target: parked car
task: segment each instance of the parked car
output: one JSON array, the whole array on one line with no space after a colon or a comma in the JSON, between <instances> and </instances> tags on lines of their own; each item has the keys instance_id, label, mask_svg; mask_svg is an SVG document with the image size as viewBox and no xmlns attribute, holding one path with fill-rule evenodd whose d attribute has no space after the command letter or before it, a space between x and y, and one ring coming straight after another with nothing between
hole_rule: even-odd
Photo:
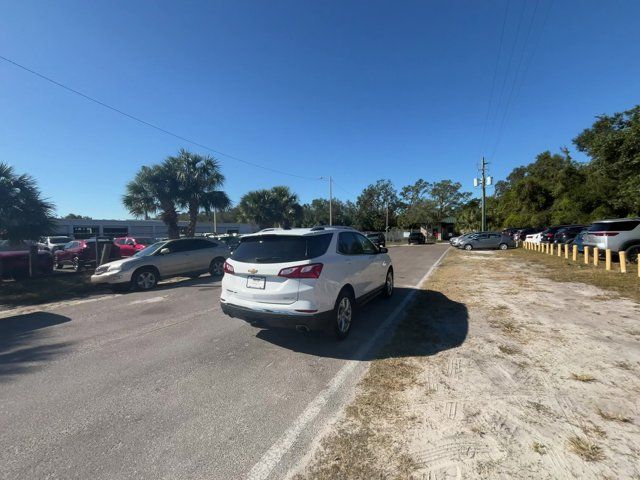
<instances>
[{"instance_id":1,"label":"parked car","mask_svg":"<svg viewBox=\"0 0 640 480\"><path fill-rule=\"evenodd\" d=\"M511 227L509 228L503 229L501 233L510 237L515 240L514 236L520 229L521 231L521 227Z\"/></svg>"},{"instance_id":2,"label":"parked car","mask_svg":"<svg viewBox=\"0 0 640 480\"><path fill-rule=\"evenodd\" d=\"M616 253L625 251L628 262L637 263L640 250L640 217L635 218L623 218L606 220L602 220L595 222L587 228L587 232L583 239L584 245L592 247L597 247L602 251L609 249Z\"/></svg>"},{"instance_id":3,"label":"parked car","mask_svg":"<svg viewBox=\"0 0 640 480\"><path fill-rule=\"evenodd\" d=\"M525 240L525 241L536 244L540 244L542 240L543 231L542 231L535 233L526 235Z\"/></svg>"},{"instance_id":4,"label":"parked car","mask_svg":"<svg viewBox=\"0 0 640 480\"><path fill-rule=\"evenodd\" d=\"M95 284L108 284L118 291L125 291L133 287L142 290L148 290L154 288L161 279L178 276L187 276L195 278L207 272L214 276L222 276L224 272L223 265L230 252L229 248L224 244L207 238L185 238L158 242L138 252L130 257L110 262L99 266L91 277L91 282Z\"/></svg>"},{"instance_id":5,"label":"parked car","mask_svg":"<svg viewBox=\"0 0 640 480\"><path fill-rule=\"evenodd\" d=\"M353 323L356 306L379 295L391 297L394 287L393 265L385 247L378 248L363 234L351 229L336 227L315 227L311 229L276 230L244 236L240 244L225 264L225 273L222 283L220 302L223 312L230 316L267 326L278 327L293 327L304 330L316 330L331 329L339 339L347 336Z\"/></svg>"},{"instance_id":6,"label":"parked car","mask_svg":"<svg viewBox=\"0 0 640 480\"><path fill-rule=\"evenodd\" d=\"M587 227L583 225L573 225L575 226L566 227L559 229L554 236L553 243L558 244L565 244L569 243L582 231Z\"/></svg>"},{"instance_id":7,"label":"parked car","mask_svg":"<svg viewBox=\"0 0 640 480\"><path fill-rule=\"evenodd\" d=\"M587 229L583 229L571 242L572 245L576 245L578 248L578 252L583 253L584 251L584 242L583 244L584 237L587 233Z\"/></svg>"},{"instance_id":8,"label":"parked car","mask_svg":"<svg viewBox=\"0 0 640 480\"><path fill-rule=\"evenodd\" d=\"M5 250L0 252L0 276L4 279L12 278L17 280L29 277L29 250ZM39 250L36 265L36 270L37 274L42 275L50 274L53 270L53 259L51 253L45 250Z\"/></svg>"},{"instance_id":9,"label":"parked car","mask_svg":"<svg viewBox=\"0 0 640 480\"><path fill-rule=\"evenodd\" d=\"M462 248L466 250L481 249L499 249L504 250L515 247L515 242L509 235L503 234L500 232L483 232L468 236L463 241L459 243L458 248Z\"/></svg>"},{"instance_id":10,"label":"parked car","mask_svg":"<svg viewBox=\"0 0 640 480\"><path fill-rule=\"evenodd\" d=\"M114 244L117 245L120 250L121 257L127 257L131 256L150 245L151 245L157 242L154 238L146 237L118 237L114 239Z\"/></svg>"},{"instance_id":11,"label":"parked car","mask_svg":"<svg viewBox=\"0 0 640 480\"><path fill-rule=\"evenodd\" d=\"M584 225L558 225L549 227L542 231L541 236L541 243L554 243L555 236L559 230L566 228L575 227L584 228Z\"/></svg>"},{"instance_id":12,"label":"parked car","mask_svg":"<svg viewBox=\"0 0 640 480\"><path fill-rule=\"evenodd\" d=\"M365 235L372 242L377 246L380 247L386 247L386 238L384 233L382 232L366 232Z\"/></svg>"},{"instance_id":13,"label":"parked car","mask_svg":"<svg viewBox=\"0 0 640 480\"><path fill-rule=\"evenodd\" d=\"M525 241L528 235L533 235L541 232L544 229L538 228L524 228L519 230L514 233L513 238L516 241Z\"/></svg>"},{"instance_id":14,"label":"parked car","mask_svg":"<svg viewBox=\"0 0 640 480\"><path fill-rule=\"evenodd\" d=\"M42 243L44 249L48 250L52 253L59 249L63 249L64 245L74 240L73 238L68 236L48 236L42 238L40 243Z\"/></svg>"},{"instance_id":15,"label":"parked car","mask_svg":"<svg viewBox=\"0 0 640 480\"><path fill-rule=\"evenodd\" d=\"M408 239L408 243L409 245L414 244L424 244L426 243L426 239L424 235L420 232L411 232L409 235Z\"/></svg>"},{"instance_id":16,"label":"parked car","mask_svg":"<svg viewBox=\"0 0 640 480\"><path fill-rule=\"evenodd\" d=\"M111 260L121 258L120 249L113 242L110 238L106 238L98 237L98 244L96 248L96 239L94 238L79 240L74 240L68 243L61 249L54 252L54 262L57 269L63 269L66 265L70 265L75 271L79 271L86 267L95 266L96 262L96 250L99 258L105 245L110 244L112 245L109 258Z\"/></svg>"},{"instance_id":17,"label":"parked car","mask_svg":"<svg viewBox=\"0 0 640 480\"><path fill-rule=\"evenodd\" d=\"M241 237L237 235L218 235L210 237L211 238L218 241L223 243L228 246L232 252L240 243Z\"/></svg>"}]
</instances>

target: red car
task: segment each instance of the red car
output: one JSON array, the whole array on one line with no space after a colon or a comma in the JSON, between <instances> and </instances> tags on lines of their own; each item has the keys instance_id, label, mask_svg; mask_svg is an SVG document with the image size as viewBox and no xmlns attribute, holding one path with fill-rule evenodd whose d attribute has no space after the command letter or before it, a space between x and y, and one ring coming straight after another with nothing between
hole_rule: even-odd
<instances>
[{"instance_id":1,"label":"red car","mask_svg":"<svg viewBox=\"0 0 640 480\"><path fill-rule=\"evenodd\" d=\"M3 278L11 278L18 279L27 278L29 274L29 251L0 251L0 276ZM43 250L38 250L37 274L44 275L52 273L53 269L53 258L50 252Z\"/></svg>"},{"instance_id":2,"label":"red car","mask_svg":"<svg viewBox=\"0 0 640 480\"><path fill-rule=\"evenodd\" d=\"M122 257L128 257L133 255L139 251L156 242L155 238L141 237L119 237L114 239L114 243L118 246Z\"/></svg>"},{"instance_id":3,"label":"red car","mask_svg":"<svg viewBox=\"0 0 640 480\"><path fill-rule=\"evenodd\" d=\"M54 261L56 268L61 269L66 265L71 265L76 272L87 266L95 266L96 262L96 238L91 238L84 240L75 240L68 243L64 246L62 250L57 250L54 254ZM121 258L120 249L108 238L98 238L98 255L100 256L105 245L112 244L109 261Z\"/></svg>"}]
</instances>

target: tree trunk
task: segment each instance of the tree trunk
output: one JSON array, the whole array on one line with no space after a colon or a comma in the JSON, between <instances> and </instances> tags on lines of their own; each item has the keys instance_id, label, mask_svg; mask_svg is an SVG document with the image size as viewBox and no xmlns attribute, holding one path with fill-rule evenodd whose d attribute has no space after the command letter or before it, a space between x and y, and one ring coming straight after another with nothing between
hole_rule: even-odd
<instances>
[{"instance_id":1,"label":"tree trunk","mask_svg":"<svg viewBox=\"0 0 640 480\"><path fill-rule=\"evenodd\" d=\"M196 202L190 202L188 212L189 218L189 222L187 232L187 236L191 237L195 236L195 232L196 228L198 212L198 206Z\"/></svg>"},{"instance_id":2,"label":"tree trunk","mask_svg":"<svg viewBox=\"0 0 640 480\"><path fill-rule=\"evenodd\" d=\"M167 225L168 231L168 237L171 239L175 239L179 238L180 234L178 223L178 216L176 211L173 206L165 205L167 206L163 206L163 211L161 215L163 222Z\"/></svg>"}]
</instances>

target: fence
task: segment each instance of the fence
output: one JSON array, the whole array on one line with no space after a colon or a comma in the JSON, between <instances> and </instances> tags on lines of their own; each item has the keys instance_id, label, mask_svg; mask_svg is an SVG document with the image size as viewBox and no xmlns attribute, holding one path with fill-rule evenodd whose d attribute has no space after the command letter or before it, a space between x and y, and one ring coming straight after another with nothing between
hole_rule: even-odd
<instances>
[{"instance_id":1,"label":"fence","mask_svg":"<svg viewBox=\"0 0 640 480\"><path fill-rule=\"evenodd\" d=\"M577 263L579 259L578 245L540 243L524 242L523 245L524 249L538 252L553 256L563 257ZM587 265L592 264L597 267L599 266L601 251L596 247L583 246L582 262ZM619 273L627 273L626 253L622 251L618 253L619 257ZM612 250L606 249L604 253L605 269L612 272ZM637 272L639 278L640 276L640 259L637 264Z\"/></svg>"}]
</instances>

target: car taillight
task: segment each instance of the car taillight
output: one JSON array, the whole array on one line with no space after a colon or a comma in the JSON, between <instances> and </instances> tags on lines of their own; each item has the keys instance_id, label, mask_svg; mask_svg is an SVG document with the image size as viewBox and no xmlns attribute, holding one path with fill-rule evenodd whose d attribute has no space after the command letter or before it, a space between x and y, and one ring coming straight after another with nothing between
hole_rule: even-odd
<instances>
[{"instance_id":1,"label":"car taillight","mask_svg":"<svg viewBox=\"0 0 640 480\"><path fill-rule=\"evenodd\" d=\"M279 271L278 276L289 278L319 278L324 264L318 263L314 264L303 265L285 268Z\"/></svg>"},{"instance_id":2,"label":"car taillight","mask_svg":"<svg viewBox=\"0 0 640 480\"><path fill-rule=\"evenodd\" d=\"M607 237L611 236L615 236L619 234L619 232L591 232L589 233L595 236L603 236Z\"/></svg>"},{"instance_id":3,"label":"car taillight","mask_svg":"<svg viewBox=\"0 0 640 480\"><path fill-rule=\"evenodd\" d=\"M555 235L552 233L547 233L546 236L547 238L551 238Z\"/></svg>"},{"instance_id":4,"label":"car taillight","mask_svg":"<svg viewBox=\"0 0 640 480\"><path fill-rule=\"evenodd\" d=\"M234 270L233 266L226 261L224 263L224 272L228 274L234 274Z\"/></svg>"}]
</instances>

